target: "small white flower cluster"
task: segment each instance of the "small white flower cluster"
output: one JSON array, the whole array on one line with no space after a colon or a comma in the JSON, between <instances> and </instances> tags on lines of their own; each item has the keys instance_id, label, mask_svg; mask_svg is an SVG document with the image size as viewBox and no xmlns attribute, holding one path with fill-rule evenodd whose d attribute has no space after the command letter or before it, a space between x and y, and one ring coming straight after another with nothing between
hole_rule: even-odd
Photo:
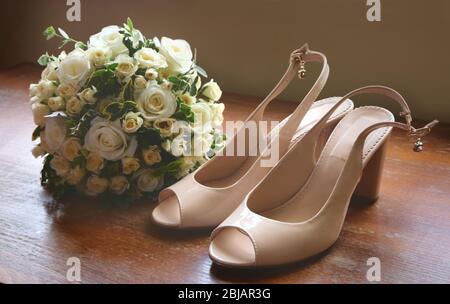
<instances>
[{"instance_id":1,"label":"small white flower cluster","mask_svg":"<svg viewBox=\"0 0 450 304\"><path fill-rule=\"evenodd\" d=\"M45 68L38 83L30 85L31 104L34 121L37 126L32 139L40 138L40 143L33 148L32 152L35 157L44 156L44 166L42 172L42 184L59 196L71 188L93 196L105 193L138 197L147 194L153 195L163 188L196 169L223 146L224 138L220 130L223 120L224 104L219 102L222 92L217 83L212 80L202 85L202 77L206 77L205 72L196 65L194 56L189 44L184 40L164 38L147 39L129 22L122 27L109 26L92 36L87 44L73 40L62 29L59 36L52 26L44 32L48 39L56 36L64 39L64 44L75 42L75 49L67 54L63 52L58 56L43 55L39 61Z\"/></svg>"}]
</instances>

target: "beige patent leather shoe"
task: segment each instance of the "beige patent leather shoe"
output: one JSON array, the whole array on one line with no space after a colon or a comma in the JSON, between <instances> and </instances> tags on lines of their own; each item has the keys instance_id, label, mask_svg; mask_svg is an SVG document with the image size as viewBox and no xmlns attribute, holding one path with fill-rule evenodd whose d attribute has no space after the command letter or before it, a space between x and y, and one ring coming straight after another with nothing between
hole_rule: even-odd
<instances>
[{"instance_id":1,"label":"beige patent leather shoe","mask_svg":"<svg viewBox=\"0 0 450 304\"><path fill-rule=\"evenodd\" d=\"M246 197L237 209L218 227L212 233L209 254L214 262L227 266L269 266L295 262L315 255L329 248L337 239L340 233L352 194L360 181L368 183L359 185L359 194L369 196L373 199L377 198L386 142L394 126L402 129L419 138L427 134L437 121L432 122L423 128L415 130L411 125L411 115L407 104L401 95L390 88L378 86L371 86L355 90L343 97L302 139L295 143L264 179ZM331 113L337 109L343 101L354 96L367 93L382 94L396 101L401 105L406 124L396 122L392 113L383 108L372 106L359 107L348 114L337 124L317 161L314 156L314 146ZM420 149L420 138L416 143L415 150Z\"/></svg>"},{"instance_id":2,"label":"beige patent leather shoe","mask_svg":"<svg viewBox=\"0 0 450 304\"><path fill-rule=\"evenodd\" d=\"M202 166L195 172L185 177L175 184L161 191L158 204L153 211L152 218L155 223L162 226L173 228L200 228L215 227L223 221L240 203L248 192L270 171L271 167L261 166L260 162L266 158L268 149L277 142L280 157L287 151L293 139L298 140L305 135L310 128L332 108L333 112L324 123L324 130L319 138L326 138L339 120L353 108L353 103L349 100L345 100L338 107L334 107L341 98L336 97L314 102L324 86L328 77L329 69L326 57L321 53L311 50L305 45L291 53L288 69L278 84L257 108L247 117L247 122L258 122L263 121L263 115L268 104L278 96L297 75L302 79L305 75L305 62L319 62L323 65L319 76L311 89L293 113L278 125L277 132L270 132L266 138L269 142L265 151L260 151L254 156L249 156L250 146L248 136L245 136L246 128L240 128L235 135L226 145L222 156L217 156ZM242 134L245 139L246 156L228 156L230 149L235 151ZM319 144L316 153L321 153Z\"/></svg>"}]
</instances>

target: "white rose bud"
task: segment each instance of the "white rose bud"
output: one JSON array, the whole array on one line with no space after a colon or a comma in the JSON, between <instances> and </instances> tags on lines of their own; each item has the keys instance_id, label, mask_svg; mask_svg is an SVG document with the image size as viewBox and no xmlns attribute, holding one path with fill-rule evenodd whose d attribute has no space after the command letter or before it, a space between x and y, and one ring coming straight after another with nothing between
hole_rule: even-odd
<instances>
[{"instance_id":1,"label":"white rose bud","mask_svg":"<svg viewBox=\"0 0 450 304\"><path fill-rule=\"evenodd\" d=\"M80 93L80 97L85 103L90 104L95 104L97 100L97 99L95 96L96 92L94 89L90 88L86 88Z\"/></svg>"},{"instance_id":2,"label":"white rose bud","mask_svg":"<svg viewBox=\"0 0 450 304\"><path fill-rule=\"evenodd\" d=\"M152 192L159 189L163 186L163 179L159 177L154 176L153 174L153 170L151 169L145 169L147 170L142 170L136 173L133 177L133 178L137 178L137 182L136 184L138 189L143 192Z\"/></svg>"},{"instance_id":3,"label":"white rose bud","mask_svg":"<svg viewBox=\"0 0 450 304\"><path fill-rule=\"evenodd\" d=\"M138 90L142 90L146 88L147 86L147 81L144 76L139 75L134 79L134 83L133 84L135 89Z\"/></svg>"},{"instance_id":4,"label":"white rose bud","mask_svg":"<svg viewBox=\"0 0 450 304\"><path fill-rule=\"evenodd\" d=\"M70 115L75 116L79 114L83 108L85 104L84 101L81 100L75 96L74 96L68 100L66 104L66 112Z\"/></svg>"},{"instance_id":5,"label":"white rose bud","mask_svg":"<svg viewBox=\"0 0 450 304\"><path fill-rule=\"evenodd\" d=\"M187 105L191 105L195 103L196 103L196 97L194 97L192 96L187 93L184 94L179 96L180 100L185 104Z\"/></svg>"},{"instance_id":6,"label":"white rose bud","mask_svg":"<svg viewBox=\"0 0 450 304\"><path fill-rule=\"evenodd\" d=\"M52 96L55 93L56 87L52 81L48 80L41 80L37 86L36 89L36 96L40 98L41 98L41 100L47 99Z\"/></svg>"},{"instance_id":7,"label":"white rose bud","mask_svg":"<svg viewBox=\"0 0 450 304\"><path fill-rule=\"evenodd\" d=\"M107 179L99 177L100 176L95 175L88 177L86 184L86 194L91 196L95 196L100 194L107 190L109 183Z\"/></svg>"},{"instance_id":8,"label":"white rose bud","mask_svg":"<svg viewBox=\"0 0 450 304\"><path fill-rule=\"evenodd\" d=\"M46 121L46 117L44 117L50 113L50 109L48 106L38 102L37 103L33 103L32 108L33 119L35 124L42 127L43 126L44 126Z\"/></svg>"},{"instance_id":9,"label":"white rose bud","mask_svg":"<svg viewBox=\"0 0 450 304\"><path fill-rule=\"evenodd\" d=\"M117 76L123 80L127 79L134 74L137 70L138 66L134 64L134 59L125 54L122 54L117 57L115 61L118 65L116 69L116 72Z\"/></svg>"},{"instance_id":10,"label":"white rose bud","mask_svg":"<svg viewBox=\"0 0 450 304\"><path fill-rule=\"evenodd\" d=\"M162 159L160 153L158 146L154 145L150 146L150 147L143 151L142 156L143 154L143 158L146 164L150 165L150 166L155 164L161 162Z\"/></svg>"},{"instance_id":11,"label":"white rose bud","mask_svg":"<svg viewBox=\"0 0 450 304\"><path fill-rule=\"evenodd\" d=\"M172 89L173 85L172 83L166 80L163 80L162 84L161 82L161 87L166 90L170 91Z\"/></svg>"},{"instance_id":12,"label":"white rose bud","mask_svg":"<svg viewBox=\"0 0 450 304\"><path fill-rule=\"evenodd\" d=\"M154 123L153 127L160 131L160 134L164 137L168 137L172 135L173 133L173 126L176 120L171 118L159 118L155 120Z\"/></svg>"},{"instance_id":13,"label":"white rose bud","mask_svg":"<svg viewBox=\"0 0 450 304\"><path fill-rule=\"evenodd\" d=\"M87 50L87 52L90 60L93 65L97 68L103 67L108 60L111 56L111 52L109 48L105 47L92 47Z\"/></svg>"},{"instance_id":14,"label":"white rose bud","mask_svg":"<svg viewBox=\"0 0 450 304\"><path fill-rule=\"evenodd\" d=\"M66 176L69 172L70 168L70 162L63 157L61 156L55 155L50 162L50 167L55 171L58 176L62 177Z\"/></svg>"},{"instance_id":15,"label":"white rose bud","mask_svg":"<svg viewBox=\"0 0 450 304\"><path fill-rule=\"evenodd\" d=\"M213 101L217 101L221 98L222 94L222 92L220 88L216 82L215 83L213 79L212 80L204 85L203 88L202 94L210 100Z\"/></svg>"},{"instance_id":16,"label":"white rose bud","mask_svg":"<svg viewBox=\"0 0 450 304\"><path fill-rule=\"evenodd\" d=\"M31 149L32 155L36 158L40 157L44 155L45 155L46 151L45 150L41 145L36 145L38 146L33 147L32 151Z\"/></svg>"},{"instance_id":17,"label":"white rose bud","mask_svg":"<svg viewBox=\"0 0 450 304\"><path fill-rule=\"evenodd\" d=\"M84 177L86 173L86 171L78 166L77 166L74 168L70 169L69 173L67 174L66 179L67 183L71 185L76 185L80 183Z\"/></svg>"},{"instance_id":18,"label":"white rose bud","mask_svg":"<svg viewBox=\"0 0 450 304\"><path fill-rule=\"evenodd\" d=\"M72 161L78 156L80 155L81 145L80 141L78 138L72 137L67 139L66 139L61 148L62 152L62 154L67 160Z\"/></svg>"},{"instance_id":19,"label":"white rose bud","mask_svg":"<svg viewBox=\"0 0 450 304\"><path fill-rule=\"evenodd\" d=\"M97 174L99 174L102 169L103 169L104 165L104 159L98 154L93 152L88 154L86 161L86 168L87 170Z\"/></svg>"},{"instance_id":20,"label":"white rose bud","mask_svg":"<svg viewBox=\"0 0 450 304\"><path fill-rule=\"evenodd\" d=\"M225 107L226 106L222 103L214 103L210 105L213 114L212 121L212 126L216 128L221 126L223 122L224 119L223 114Z\"/></svg>"},{"instance_id":21,"label":"white rose bud","mask_svg":"<svg viewBox=\"0 0 450 304\"><path fill-rule=\"evenodd\" d=\"M158 78L158 73L155 69L151 68L150 68L146 70L145 74L145 78L147 78L149 80L154 80Z\"/></svg>"},{"instance_id":22,"label":"white rose bud","mask_svg":"<svg viewBox=\"0 0 450 304\"><path fill-rule=\"evenodd\" d=\"M37 92L37 89L38 85L36 84L30 84L29 87L29 97L33 97L36 96Z\"/></svg>"},{"instance_id":23,"label":"white rose bud","mask_svg":"<svg viewBox=\"0 0 450 304\"><path fill-rule=\"evenodd\" d=\"M137 113L132 112L128 112L125 116L122 122L122 126L123 130L127 133L135 133L143 124L143 118Z\"/></svg>"},{"instance_id":24,"label":"white rose bud","mask_svg":"<svg viewBox=\"0 0 450 304\"><path fill-rule=\"evenodd\" d=\"M122 164L122 172L126 175L128 175L138 170L140 167L139 159L130 157L126 157L121 160Z\"/></svg>"},{"instance_id":25,"label":"white rose bud","mask_svg":"<svg viewBox=\"0 0 450 304\"><path fill-rule=\"evenodd\" d=\"M128 179L124 176L115 176L111 178L110 185L110 190L116 194L120 195L122 194L129 188L129 184Z\"/></svg>"},{"instance_id":26,"label":"white rose bud","mask_svg":"<svg viewBox=\"0 0 450 304\"><path fill-rule=\"evenodd\" d=\"M52 111L58 111L64 109L65 105L65 102L63 98L59 96L55 96L57 97L52 97L48 99L47 103L49 107Z\"/></svg>"},{"instance_id":27,"label":"white rose bud","mask_svg":"<svg viewBox=\"0 0 450 304\"><path fill-rule=\"evenodd\" d=\"M52 81L58 81L58 77L57 72L58 65L55 61L51 61L53 62L48 63L47 67L43 70L41 74L41 78L44 79Z\"/></svg>"},{"instance_id":28,"label":"white rose bud","mask_svg":"<svg viewBox=\"0 0 450 304\"><path fill-rule=\"evenodd\" d=\"M60 85L59 85L56 91L57 94L64 98L68 99L72 97L76 94L77 89L73 86L69 84L62 84Z\"/></svg>"},{"instance_id":29,"label":"white rose bud","mask_svg":"<svg viewBox=\"0 0 450 304\"><path fill-rule=\"evenodd\" d=\"M30 98L30 102L31 104L38 103L42 100L38 97L36 96L34 96Z\"/></svg>"}]
</instances>

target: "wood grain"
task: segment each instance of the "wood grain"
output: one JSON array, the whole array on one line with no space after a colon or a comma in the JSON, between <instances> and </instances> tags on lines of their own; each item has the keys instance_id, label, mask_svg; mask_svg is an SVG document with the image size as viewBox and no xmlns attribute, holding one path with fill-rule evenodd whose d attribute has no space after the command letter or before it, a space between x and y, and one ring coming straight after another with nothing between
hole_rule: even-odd
<instances>
[{"instance_id":1,"label":"wood grain","mask_svg":"<svg viewBox=\"0 0 450 304\"><path fill-rule=\"evenodd\" d=\"M0 283L66 283L66 262L69 257L80 257L82 266L81 275L83 283L197 283L250 282L279 283L366 283L367 259L374 256L380 258L382 269L382 283L450 283L450 127L442 125L436 128L426 140L424 153L412 153L412 145L401 132L395 131L389 145L379 201L369 206L357 200L353 201L340 238L335 245L324 253L307 261L282 267L248 271L224 269L213 265L207 255L209 231L174 232L158 229L150 223L150 216L154 203L146 201L138 202L128 207L120 207L102 204L94 199L75 197L64 201L64 207L54 203L49 195L39 185L40 160L34 159L30 153L33 125L27 94L28 83L39 78L39 69L32 65L22 65L12 69L0 71L0 245ZM223 99L227 107L226 119L244 119L258 102L258 98L226 94ZM269 118L278 119L289 113L294 104L279 102L269 109Z\"/></svg>"}]
</instances>

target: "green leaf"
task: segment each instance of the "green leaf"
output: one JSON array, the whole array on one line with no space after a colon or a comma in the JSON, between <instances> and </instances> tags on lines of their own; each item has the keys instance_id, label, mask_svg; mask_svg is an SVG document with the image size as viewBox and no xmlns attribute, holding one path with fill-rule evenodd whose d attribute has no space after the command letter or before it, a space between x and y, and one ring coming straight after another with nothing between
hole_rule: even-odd
<instances>
[{"instance_id":1,"label":"green leaf","mask_svg":"<svg viewBox=\"0 0 450 304\"><path fill-rule=\"evenodd\" d=\"M32 134L32 141L34 141L40 136L40 132L44 129L39 126L37 126L34 130Z\"/></svg>"},{"instance_id":2,"label":"green leaf","mask_svg":"<svg viewBox=\"0 0 450 304\"><path fill-rule=\"evenodd\" d=\"M177 98L177 102L179 105L179 110L171 116L174 118L178 120L183 120L185 121L194 123L195 121L195 114L196 113L192 112L191 107L183 103L178 99Z\"/></svg>"},{"instance_id":3,"label":"green leaf","mask_svg":"<svg viewBox=\"0 0 450 304\"><path fill-rule=\"evenodd\" d=\"M88 48L86 44L80 41L79 41L75 43L75 48L78 48L83 50L87 50Z\"/></svg>"},{"instance_id":4,"label":"green leaf","mask_svg":"<svg viewBox=\"0 0 450 304\"><path fill-rule=\"evenodd\" d=\"M136 103L133 101L126 101L124 102L113 102L110 104L104 109L102 114L106 116L109 120L114 121L120 118L127 113L136 109Z\"/></svg>"},{"instance_id":5,"label":"green leaf","mask_svg":"<svg viewBox=\"0 0 450 304\"><path fill-rule=\"evenodd\" d=\"M81 168L85 168L86 164L86 160L84 156L83 155L79 155L79 156L75 158L71 164L71 168L75 168L77 167Z\"/></svg>"},{"instance_id":6,"label":"green leaf","mask_svg":"<svg viewBox=\"0 0 450 304\"><path fill-rule=\"evenodd\" d=\"M62 37L64 37L66 39L70 39L69 35L62 29L60 28L58 28L58 30Z\"/></svg>"},{"instance_id":7,"label":"green leaf","mask_svg":"<svg viewBox=\"0 0 450 304\"><path fill-rule=\"evenodd\" d=\"M130 17L128 17L127 20L127 24L130 31L131 31L135 28L134 27L133 23Z\"/></svg>"},{"instance_id":8,"label":"green leaf","mask_svg":"<svg viewBox=\"0 0 450 304\"><path fill-rule=\"evenodd\" d=\"M88 86L94 86L97 90L95 97L102 98L113 95L117 95L121 89L121 85L116 77L114 72L109 68L103 68L105 69L100 69L95 72L94 73L89 81Z\"/></svg>"},{"instance_id":9,"label":"green leaf","mask_svg":"<svg viewBox=\"0 0 450 304\"><path fill-rule=\"evenodd\" d=\"M152 174L153 176L157 177L161 176L165 174L172 174L172 175L176 174L179 170L182 163L182 161L178 159L173 161L154 170Z\"/></svg>"},{"instance_id":10,"label":"green leaf","mask_svg":"<svg viewBox=\"0 0 450 304\"><path fill-rule=\"evenodd\" d=\"M46 28L43 33L44 37L46 37L46 40L49 40L56 36L56 32L54 27L52 26L50 26Z\"/></svg>"},{"instance_id":11,"label":"green leaf","mask_svg":"<svg viewBox=\"0 0 450 304\"><path fill-rule=\"evenodd\" d=\"M208 77L206 71L204 69L197 65L195 65L195 68L200 75L206 78Z\"/></svg>"}]
</instances>

